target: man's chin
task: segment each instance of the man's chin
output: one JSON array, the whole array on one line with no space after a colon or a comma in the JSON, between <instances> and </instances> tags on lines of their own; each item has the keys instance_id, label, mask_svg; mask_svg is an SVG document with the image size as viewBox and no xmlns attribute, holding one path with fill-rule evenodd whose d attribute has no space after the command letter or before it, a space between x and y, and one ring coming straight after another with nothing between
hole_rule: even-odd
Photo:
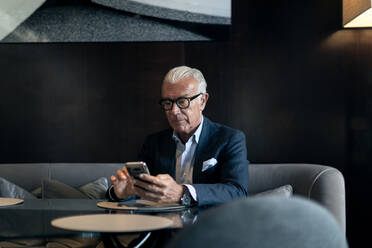
<instances>
[{"instance_id":1,"label":"man's chin","mask_svg":"<svg viewBox=\"0 0 372 248\"><path fill-rule=\"evenodd\" d=\"M187 132L187 127L183 126L173 125L172 128L177 134L178 132L178 134Z\"/></svg>"},{"instance_id":2,"label":"man's chin","mask_svg":"<svg viewBox=\"0 0 372 248\"><path fill-rule=\"evenodd\" d=\"M184 133L186 130L186 128L182 127L173 127L173 130L177 133Z\"/></svg>"}]
</instances>

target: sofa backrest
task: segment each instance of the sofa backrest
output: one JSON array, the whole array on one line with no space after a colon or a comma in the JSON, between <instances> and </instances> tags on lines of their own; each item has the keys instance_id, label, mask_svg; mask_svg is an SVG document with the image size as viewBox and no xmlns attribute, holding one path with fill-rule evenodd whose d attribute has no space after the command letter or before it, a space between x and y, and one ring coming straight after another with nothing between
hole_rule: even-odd
<instances>
[{"instance_id":1,"label":"sofa backrest","mask_svg":"<svg viewBox=\"0 0 372 248\"><path fill-rule=\"evenodd\" d=\"M109 184L111 175L116 175L116 171L124 166L122 163L54 163L49 166L50 179L57 180L69 185L73 187L77 187L95 180L101 177L107 177Z\"/></svg>"},{"instance_id":2,"label":"sofa backrest","mask_svg":"<svg viewBox=\"0 0 372 248\"><path fill-rule=\"evenodd\" d=\"M41 182L44 180L49 179L57 180L73 187L75 187L83 185L101 177L106 177L110 183L110 176L115 174L118 169L122 168L123 164L119 163L18 163L14 164L0 164L0 176L25 189L31 191L41 186Z\"/></svg>"},{"instance_id":3,"label":"sofa backrest","mask_svg":"<svg viewBox=\"0 0 372 248\"><path fill-rule=\"evenodd\" d=\"M31 191L35 189L41 185L41 181L49 178L49 164L45 163L17 163L13 164L0 164L0 177L1 177L29 191Z\"/></svg>"},{"instance_id":4,"label":"sofa backrest","mask_svg":"<svg viewBox=\"0 0 372 248\"><path fill-rule=\"evenodd\" d=\"M292 163L290 164L250 164L249 171L249 179L248 194L254 194L288 184L292 186L294 195L304 197L315 201L321 204L335 216L343 230L346 231L346 214L345 191L345 185L343 176L341 172L335 168L328 166L309 164Z\"/></svg>"}]
</instances>

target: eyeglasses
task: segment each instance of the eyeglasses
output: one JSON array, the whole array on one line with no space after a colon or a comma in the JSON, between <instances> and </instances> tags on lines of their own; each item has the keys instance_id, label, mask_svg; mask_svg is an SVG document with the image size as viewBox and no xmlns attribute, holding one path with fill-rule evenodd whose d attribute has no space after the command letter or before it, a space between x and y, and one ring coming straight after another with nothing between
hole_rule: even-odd
<instances>
[{"instance_id":1,"label":"eyeglasses","mask_svg":"<svg viewBox=\"0 0 372 248\"><path fill-rule=\"evenodd\" d=\"M173 103L177 103L175 104L181 109L185 109L189 107L190 106L190 102L195 99L199 96L203 94L204 93L200 93L191 97L180 97L176 99L164 98L160 99L159 103L164 111L168 111L172 109L173 105Z\"/></svg>"}]
</instances>

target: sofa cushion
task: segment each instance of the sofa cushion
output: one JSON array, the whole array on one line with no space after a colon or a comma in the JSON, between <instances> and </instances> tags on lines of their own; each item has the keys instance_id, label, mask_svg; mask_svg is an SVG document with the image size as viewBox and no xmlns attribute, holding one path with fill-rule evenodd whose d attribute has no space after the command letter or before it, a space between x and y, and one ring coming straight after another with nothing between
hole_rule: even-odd
<instances>
[{"instance_id":1,"label":"sofa cushion","mask_svg":"<svg viewBox=\"0 0 372 248\"><path fill-rule=\"evenodd\" d=\"M87 184L81 186L77 189L61 182L56 180L44 180L42 184L42 194L43 198L58 198L81 199L105 199L105 193L108 187L107 178L103 177Z\"/></svg>"},{"instance_id":2,"label":"sofa cushion","mask_svg":"<svg viewBox=\"0 0 372 248\"><path fill-rule=\"evenodd\" d=\"M14 198L27 199L35 199L36 197L32 194L26 190L19 186L5 179L0 177L0 197Z\"/></svg>"},{"instance_id":3,"label":"sofa cushion","mask_svg":"<svg viewBox=\"0 0 372 248\"><path fill-rule=\"evenodd\" d=\"M86 195L91 199L105 199L105 195L108 188L108 182L106 177L102 177L94 181L79 187L78 189Z\"/></svg>"},{"instance_id":4,"label":"sofa cushion","mask_svg":"<svg viewBox=\"0 0 372 248\"><path fill-rule=\"evenodd\" d=\"M287 198L292 196L293 194L293 190L292 186L288 184L289 185L286 185L272 189L255 194L254 196L280 196L287 197Z\"/></svg>"},{"instance_id":5,"label":"sofa cushion","mask_svg":"<svg viewBox=\"0 0 372 248\"><path fill-rule=\"evenodd\" d=\"M42 192L41 187L42 186L38 187L31 192L36 198L42 198Z\"/></svg>"},{"instance_id":6,"label":"sofa cushion","mask_svg":"<svg viewBox=\"0 0 372 248\"><path fill-rule=\"evenodd\" d=\"M44 199L57 198L63 198L82 199L88 199L88 197L78 190L68 185L63 183L56 180L44 180L42 183L42 196Z\"/></svg>"}]
</instances>

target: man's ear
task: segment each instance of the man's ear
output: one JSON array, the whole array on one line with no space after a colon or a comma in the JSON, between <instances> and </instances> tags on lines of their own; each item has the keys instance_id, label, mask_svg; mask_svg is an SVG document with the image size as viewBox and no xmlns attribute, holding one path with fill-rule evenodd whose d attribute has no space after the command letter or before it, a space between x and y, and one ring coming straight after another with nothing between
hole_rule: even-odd
<instances>
[{"instance_id":1,"label":"man's ear","mask_svg":"<svg viewBox=\"0 0 372 248\"><path fill-rule=\"evenodd\" d=\"M203 111L209 98L209 94L208 93L204 93L201 97L201 104L200 102L201 106L201 111Z\"/></svg>"}]
</instances>

